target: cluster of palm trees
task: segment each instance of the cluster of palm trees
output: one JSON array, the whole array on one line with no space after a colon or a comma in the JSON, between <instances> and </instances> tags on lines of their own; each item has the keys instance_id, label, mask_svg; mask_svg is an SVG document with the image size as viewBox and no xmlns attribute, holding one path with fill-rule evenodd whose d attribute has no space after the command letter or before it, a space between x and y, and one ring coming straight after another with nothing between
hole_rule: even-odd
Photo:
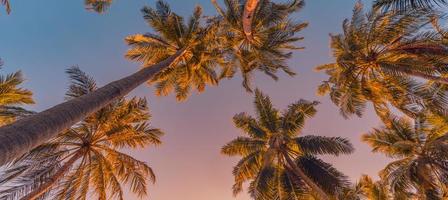
<instances>
[{"instance_id":1,"label":"cluster of palm trees","mask_svg":"<svg viewBox=\"0 0 448 200\"><path fill-rule=\"evenodd\" d=\"M148 165L121 151L124 148L138 148L160 144L162 131L152 128L148 123L150 116L146 100L141 98L125 98L128 93L145 82L155 86L157 95L175 94L178 101L186 100L192 91L203 92L207 86L214 86L240 72L243 78L243 88L252 93L251 79L254 73L260 71L276 80L279 69L292 77L295 72L286 64L293 51L303 49L296 43L304 39L296 35L308 25L290 18L305 5L303 0L280 3L267 0L224 0L224 6L212 0L217 12L216 16L203 16L201 7L197 6L190 18L186 19L172 11L167 3L158 0L155 7L145 7L141 10L145 20L155 32L128 36L126 41L130 48L125 55L127 59L141 63L142 70L99 88L91 77L75 66L67 70L71 83L65 102L40 113L33 113L20 106L33 103L31 91L19 87L23 80L19 72L0 77L0 131L0 165L4 165L0 179L0 199L86 199L90 194L102 199L123 199L123 184L128 184L131 191L141 197L147 194L147 181L155 181L155 174ZM371 104L384 125L363 135L363 139L374 151L395 159L379 173L381 179L376 181L364 175L355 185L341 172L317 156L349 154L355 150L346 138L308 135L301 135L306 120L315 115L318 102L299 100L282 112L274 108L269 97L255 89L255 118L243 112L234 116L234 123L245 135L232 140L222 148L222 154L243 157L233 169L235 180L233 188L235 195L243 191L244 184L248 182L248 191L255 200L342 199L448 199L448 42L448 34L439 22L443 15L433 9L448 4L446 0L377 0L369 11L365 12L362 3L355 4L352 18L343 21L343 33L330 35L332 53L336 62L318 66L316 70L325 72L329 77L318 88L318 94L329 94L332 101L338 106L343 117L362 116L367 106ZM111 6L112 0L85 0L86 7L97 12L104 12ZM10 11L10 1L2 0L2 4Z\"/></svg>"},{"instance_id":2,"label":"cluster of palm trees","mask_svg":"<svg viewBox=\"0 0 448 200\"><path fill-rule=\"evenodd\" d=\"M151 145L157 145L161 143L160 137L163 132L150 126L147 122L150 118L146 98L134 98L128 99L120 98L60 134L51 140L27 153L8 165L0 180L4 189L0 193L0 199L39 199L50 196L60 199L86 199L90 188L101 199L110 199L114 198L123 199L123 193L121 183L128 183L132 191L140 196L147 195L147 180L155 181L155 176L151 168L145 163L119 150L125 148L142 148ZM77 67L71 67L67 71L72 82L66 94L68 100L91 92L97 89L95 81Z\"/></svg>"}]
</instances>

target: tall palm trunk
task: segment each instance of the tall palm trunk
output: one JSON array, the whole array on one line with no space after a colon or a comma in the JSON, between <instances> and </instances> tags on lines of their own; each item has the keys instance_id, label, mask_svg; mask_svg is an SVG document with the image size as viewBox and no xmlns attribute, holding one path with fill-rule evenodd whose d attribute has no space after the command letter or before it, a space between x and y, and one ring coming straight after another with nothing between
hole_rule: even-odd
<instances>
[{"instance_id":1,"label":"tall palm trunk","mask_svg":"<svg viewBox=\"0 0 448 200\"><path fill-rule=\"evenodd\" d=\"M304 173L302 169L297 166L296 164L290 157L286 152L283 152L283 156L284 156L287 162L287 166L286 167L290 169L295 175L299 177L314 191L319 195L322 200L328 200L330 199L326 193L312 180Z\"/></svg>"},{"instance_id":2,"label":"tall palm trunk","mask_svg":"<svg viewBox=\"0 0 448 200\"><path fill-rule=\"evenodd\" d=\"M60 180L79 158L83 155L83 151L81 150L74 155L53 175L43 184L37 188L27 195L21 198L21 200L33 200L37 199L46 192L59 180Z\"/></svg>"},{"instance_id":3,"label":"tall palm trunk","mask_svg":"<svg viewBox=\"0 0 448 200\"><path fill-rule=\"evenodd\" d=\"M245 34L247 39L250 41L254 40L253 39L252 30L252 25L255 12L257 7L259 3L259 0L247 0L245 4L243 14L242 21L244 34Z\"/></svg>"},{"instance_id":4,"label":"tall palm trunk","mask_svg":"<svg viewBox=\"0 0 448 200\"><path fill-rule=\"evenodd\" d=\"M170 57L160 63L144 68L129 76L106 85L90 93L55 106L42 112L19 120L9 125L0 128L0 166L20 156L55 136L59 133L69 128L73 125L92 113L97 111L115 100L124 96L137 87L150 79L158 72L168 67L187 50L185 48L180 50Z\"/></svg>"}]
</instances>

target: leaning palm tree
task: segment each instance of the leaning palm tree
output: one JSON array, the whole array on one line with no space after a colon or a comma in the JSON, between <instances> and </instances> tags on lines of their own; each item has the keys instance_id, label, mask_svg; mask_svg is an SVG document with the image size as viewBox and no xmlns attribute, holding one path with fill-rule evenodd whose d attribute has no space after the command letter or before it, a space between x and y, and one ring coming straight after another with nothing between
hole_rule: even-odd
<instances>
[{"instance_id":1,"label":"leaning palm tree","mask_svg":"<svg viewBox=\"0 0 448 200\"><path fill-rule=\"evenodd\" d=\"M18 117L27 115L32 113L19 106L27 104L33 104L34 102L32 98L32 92L26 89L20 88L19 85L23 83L24 80L20 71L4 76L0 76L0 126L10 123L17 119ZM0 67L3 63L0 59Z\"/></svg>"},{"instance_id":2,"label":"leaning palm tree","mask_svg":"<svg viewBox=\"0 0 448 200\"><path fill-rule=\"evenodd\" d=\"M383 180L387 181L392 191L396 195L405 195L417 192L416 196L420 199L442 199L441 188L447 184L448 170L448 158L446 152L448 146L447 129L440 129L440 125L429 119L430 114L426 113L417 114L412 117L398 117L386 112L382 118L384 126L376 128L367 134L363 135L363 141L367 142L373 149L373 152L377 152L382 153L395 160L387 165L380 173Z\"/></svg>"},{"instance_id":3,"label":"leaning palm tree","mask_svg":"<svg viewBox=\"0 0 448 200\"><path fill-rule=\"evenodd\" d=\"M430 32L422 32L421 28L430 23L428 19L429 15L425 12L401 13L384 12L375 9L364 15L362 3L358 2L355 7L352 19L343 21L343 34L331 35L331 46L336 62L318 66L317 71L324 71L330 77L320 85L318 91L321 94L329 93L332 101L339 106L342 114L347 117L353 114L361 116L368 102L374 103L375 108L383 108L392 105L403 111L399 106L414 101L424 101L430 107L434 109L442 109L448 106L446 99L446 94L435 85L425 85L429 82L448 85L448 73L446 57L448 53L448 47L441 42L440 34Z\"/></svg>"},{"instance_id":4,"label":"leaning palm tree","mask_svg":"<svg viewBox=\"0 0 448 200\"><path fill-rule=\"evenodd\" d=\"M69 128L76 123L82 120L87 116L97 111L127 94L138 86L148 81L153 79L155 75L162 76L161 72L166 72L187 66L191 63L203 63L204 61L199 62L195 59L209 59L209 56L202 57L198 49L204 48L204 43L210 41L198 39L204 35L198 34L187 34L188 38L179 37L186 41L175 48L175 51L170 51L168 55L165 50L162 52L156 52L152 55L146 55L156 58L151 61L157 64L149 65L145 65L144 68L133 74L122 79L112 82L101 88L85 95L70 100L39 113L23 119L19 120L12 124L0 128L0 166L20 156ZM207 29L203 23L198 23L197 11L189 22L186 30L202 30ZM165 17L160 21L154 20L154 22L160 22L164 24L173 24L170 20L176 20L180 18ZM185 84L193 84L200 88L204 85L198 83L205 80L191 80L191 82L181 82ZM154 27L158 37L162 37L165 32L158 32L156 24L149 24ZM164 2L158 1L157 6L163 10L162 6L167 6ZM202 66L190 66L193 68L199 68ZM185 85L181 85L181 89L185 89ZM143 10L153 10L148 7ZM188 72L191 70L183 70Z\"/></svg>"},{"instance_id":5,"label":"leaning palm tree","mask_svg":"<svg viewBox=\"0 0 448 200\"><path fill-rule=\"evenodd\" d=\"M94 193L100 200L111 199L123 199L123 193L122 184L130 184L130 190L141 197L147 194L147 180L155 181L155 177L151 168L146 164L121 151L121 149L140 148L155 144L161 144L159 137L163 134L160 130L149 127L148 121L150 117L146 100L141 98L134 98L127 100L122 98L115 101L106 107L91 115L81 122L44 144L34 149L12 163L2 176L0 183L9 183L10 187L0 192L0 199L17 199L28 200L41 199L46 197L60 199L74 198L79 199L86 199L87 194ZM96 90L96 84L94 80L74 66L67 71L72 81L72 85L67 93L67 99L75 98Z\"/></svg>"},{"instance_id":6,"label":"leaning palm tree","mask_svg":"<svg viewBox=\"0 0 448 200\"><path fill-rule=\"evenodd\" d=\"M292 104L282 113L273 107L269 97L256 90L254 103L257 115L255 118L245 113L236 114L233 119L235 126L243 130L246 136L237 138L225 145L222 149L222 153L226 155L243 157L234 168L233 173L235 180L233 190L235 195L242 191L243 183L250 181L249 191L254 198L258 200L287 199L296 200L313 196L319 199L329 199L331 195L336 195L339 190L347 186L348 182L344 175L329 164L315 156L323 154L338 155L351 153L354 149L348 140L338 137L328 137L308 135L298 137L304 125L305 121L316 113L315 105L318 103L301 100Z\"/></svg>"},{"instance_id":7,"label":"leaning palm tree","mask_svg":"<svg viewBox=\"0 0 448 200\"><path fill-rule=\"evenodd\" d=\"M439 7L443 5L448 5L448 1L446 0L375 0L374 2L374 6L376 7L380 7L386 9L386 10L391 9L398 11L405 11L411 9L432 9L436 7Z\"/></svg>"},{"instance_id":8,"label":"leaning palm tree","mask_svg":"<svg viewBox=\"0 0 448 200\"><path fill-rule=\"evenodd\" d=\"M219 14L217 18L211 19L221 27L219 30L223 52L233 65L228 65L222 72L220 77L225 78L233 77L236 71L239 70L243 77L243 86L249 91L251 91L250 81L254 72L258 70L277 80L278 78L276 74L278 70L282 70L286 73L291 76L296 74L287 66L286 61L292 55L291 51L303 48L297 47L295 42L304 39L296 35L307 26L307 23L294 22L289 16L293 13L301 9L304 5L304 0L296 0L289 3L274 3L268 0L253 1L231 0L224 0L226 10L220 7L216 0L212 0Z\"/></svg>"},{"instance_id":9,"label":"leaning palm tree","mask_svg":"<svg viewBox=\"0 0 448 200\"><path fill-rule=\"evenodd\" d=\"M184 47L189 50L179 56L178 61L174 64L178 66L162 70L155 75L149 82L151 84L156 83L156 95L167 95L175 91L177 100L185 100L194 88L199 92L205 91L206 85L217 85L218 79L215 70L218 65L225 66L226 62L218 43L219 39L216 33L219 26L211 24L207 26L201 26L202 7L197 6L191 19L186 23L182 17L171 11L170 7L165 3L159 0L156 9L145 7L142 11L146 21L158 34L149 33L132 35L127 37L126 42L131 46L126 55L129 60L141 62L143 67L152 65L174 54Z\"/></svg>"}]
</instances>

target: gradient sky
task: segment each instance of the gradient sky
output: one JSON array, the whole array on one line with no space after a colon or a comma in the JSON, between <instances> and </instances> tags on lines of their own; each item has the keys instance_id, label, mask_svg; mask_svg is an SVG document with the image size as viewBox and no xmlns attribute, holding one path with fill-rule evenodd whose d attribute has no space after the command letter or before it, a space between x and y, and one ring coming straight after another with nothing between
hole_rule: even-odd
<instances>
[{"instance_id":1,"label":"gradient sky","mask_svg":"<svg viewBox=\"0 0 448 200\"><path fill-rule=\"evenodd\" d=\"M123 56L127 48L123 40L126 35L151 31L143 20L139 10L145 5L153 6L156 0L116 0L108 13L100 15L84 10L82 0L62 1L58 0L24 1L11 0L13 12L8 17L2 9L0 16L0 56L5 63L2 73L22 70L26 78L24 86L32 90L37 104L30 109L40 111L63 101L64 94L69 85L64 69L75 64L94 77L100 86L134 72L139 68L139 64L127 61ZM249 196L244 193L236 197L232 197L231 187L233 183L232 168L239 159L226 157L219 154L221 146L240 134L231 121L232 115L245 111L253 114L252 95L244 92L240 77L222 81L218 87L207 88L204 94L194 95L186 102L177 104L174 97L154 97L152 88L145 86L138 87L131 95L144 96L148 98L153 117L151 124L164 130L163 145L132 152L138 158L146 161L154 168L158 179L156 184L149 187L150 199L157 200L249 200ZM388 160L384 156L370 153L370 148L360 141L360 135L380 124L372 111L367 112L363 118L343 119L328 97L318 97L315 92L319 82L326 79L325 75L316 73L312 69L317 65L332 61L329 46L328 33L340 33L343 19L351 16L351 12L356 0L308 0L304 9L294 18L311 23L309 27L301 33L306 39L300 44L305 46L306 50L295 53L289 64L299 74L292 78L281 74L279 82L275 82L261 74L257 74L254 84L271 97L277 108L284 109L289 104L301 98L321 101L316 117L308 121L304 133L309 134L332 136L341 136L349 138L355 146L356 152L350 156L332 157L323 157L354 180L362 174L375 176ZM168 0L173 10L184 16L190 14L196 4L203 5L206 14L214 14L215 12L209 0ZM128 194L128 199L136 198Z\"/></svg>"}]
</instances>

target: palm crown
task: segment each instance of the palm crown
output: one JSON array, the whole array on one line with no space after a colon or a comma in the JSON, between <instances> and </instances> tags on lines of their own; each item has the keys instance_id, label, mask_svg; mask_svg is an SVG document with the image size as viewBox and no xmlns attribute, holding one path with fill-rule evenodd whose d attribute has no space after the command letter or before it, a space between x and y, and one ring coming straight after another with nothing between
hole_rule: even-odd
<instances>
[{"instance_id":1,"label":"palm crown","mask_svg":"<svg viewBox=\"0 0 448 200\"><path fill-rule=\"evenodd\" d=\"M215 85L219 82L215 71L217 66L226 64L217 43L216 34L217 27L209 24L205 25L201 23L201 18L202 8L197 6L191 18L186 23L182 17L171 11L169 5L162 1L158 1L156 8L146 7L142 9L146 22L155 30L156 34L150 33L133 35L126 38L127 43L131 46L125 57L131 60L142 62L144 67L152 64L157 63L178 51L183 51L182 55L169 68L158 73L150 82L156 83L156 93L159 95L168 95L171 91L175 90L177 99L182 100L186 99L191 90L195 89L199 92L203 91L207 85Z\"/></svg>"},{"instance_id":2,"label":"palm crown","mask_svg":"<svg viewBox=\"0 0 448 200\"><path fill-rule=\"evenodd\" d=\"M239 156L243 157L234 168L233 173L235 180L233 188L235 194L240 193L244 182L251 181L249 190L254 199L297 199L316 192L311 189L310 181L329 194L335 194L339 188L346 187L347 181L345 176L330 165L314 156L323 154L338 155L351 153L353 149L352 145L345 139L338 137L328 137L308 135L298 137L304 125L305 121L316 113L314 106L318 103L301 100L293 104L289 105L288 109L281 113L273 107L269 98L256 89L254 104L257 112L256 119L245 113L236 114L233 119L236 127L241 129L245 133L245 137L239 137L225 145L222 149L222 153L231 156ZM297 166L306 176L298 177L293 171ZM293 159L293 166L287 161Z\"/></svg>"},{"instance_id":3,"label":"palm crown","mask_svg":"<svg viewBox=\"0 0 448 200\"><path fill-rule=\"evenodd\" d=\"M286 61L292 55L291 51L303 48L295 46L295 42L304 39L295 35L306 27L308 23L293 22L289 17L290 14L299 10L303 7L304 3L302 0L297 0L287 3L277 4L267 0L261 0L254 14L254 20L252 26L252 36L248 38L243 29L242 19L244 8L244 1L238 0L223 0L226 6L226 10L222 9L215 0L213 2L220 15L215 20L221 27L219 33L222 42L222 46L227 58L229 58L232 64L227 66L221 75L223 77L232 77L238 68L243 77L243 86L249 91L251 91L250 82L252 74L257 70L261 71L276 80L278 79L276 72L282 70L291 76L296 74L287 66Z\"/></svg>"},{"instance_id":4,"label":"palm crown","mask_svg":"<svg viewBox=\"0 0 448 200\"><path fill-rule=\"evenodd\" d=\"M32 113L20 107L21 105L28 104L33 104L34 102L32 98L32 92L26 89L20 88L19 86L24 80L20 71L15 73L9 74L5 76L0 76L0 126L7 124L15 120L18 117ZM2 64L1 59L0 61L0 67Z\"/></svg>"},{"instance_id":5,"label":"palm crown","mask_svg":"<svg viewBox=\"0 0 448 200\"><path fill-rule=\"evenodd\" d=\"M331 100L340 107L341 112L345 118L353 114L361 116L368 102L374 103L375 108L384 108L390 104L404 111L399 105L404 105L412 101L421 101L426 103L428 107L435 109L441 109L448 106L444 92L434 85L425 85L424 79L441 84L448 84L446 62L445 58L448 54L448 50L440 40L440 35L432 32L417 32L421 28L429 23L428 16L424 12L398 13L385 12L375 9L364 15L362 4L358 2L355 7L353 16L351 20L345 20L343 24L344 34L331 35L331 46L336 62L319 66L317 70L322 70L331 77L319 86L318 93L323 94L330 93Z\"/></svg>"},{"instance_id":6,"label":"palm crown","mask_svg":"<svg viewBox=\"0 0 448 200\"><path fill-rule=\"evenodd\" d=\"M123 199L122 184L130 184L130 190L141 197L147 194L147 180L155 182L155 176L152 170L147 164L119 151L123 148L141 148L153 144L161 144L159 137L163 134L160 130L151 128L147 122L150 118L146 100L139 98L133 98L129 100L120 99L90 116L67 131L60 134L50 141L34 149L14 162L4 173L0 181L9 188L0 192L0 199L14 199L25 196L30 198L30 194L37 194L43 198L48 197L59 199L65 199L69 197L84 199L92 192L100 199ZM68 99L86 94L96 89L96 85L93 79L88 76L77 68L70 68L68 72L73 82L67 94Z\"/></svg>"},{"instance_id":7,"label":"palm crown","mask_svg":"<svg viewBox=\"0 0 448 200\"><path fill-rule=\"evenodd\" d=\"M372 147L374 152L382 153L396 160L389 164L381 171L380 175L390 186L392 191L397 195L409 194L417 191L417 196L423 199L441 199L441 189L443 185L447 184L446 176L448 175L446 150L448 142L447 134L448 130L445 124L448 120L445 116L440 116L427 113L413 116L413 124L408 117L397 117L387 112L382 118L385 123L383 127L376 128L369 133L363 136L363 140Z\"/></svg>"}]
</instances>

